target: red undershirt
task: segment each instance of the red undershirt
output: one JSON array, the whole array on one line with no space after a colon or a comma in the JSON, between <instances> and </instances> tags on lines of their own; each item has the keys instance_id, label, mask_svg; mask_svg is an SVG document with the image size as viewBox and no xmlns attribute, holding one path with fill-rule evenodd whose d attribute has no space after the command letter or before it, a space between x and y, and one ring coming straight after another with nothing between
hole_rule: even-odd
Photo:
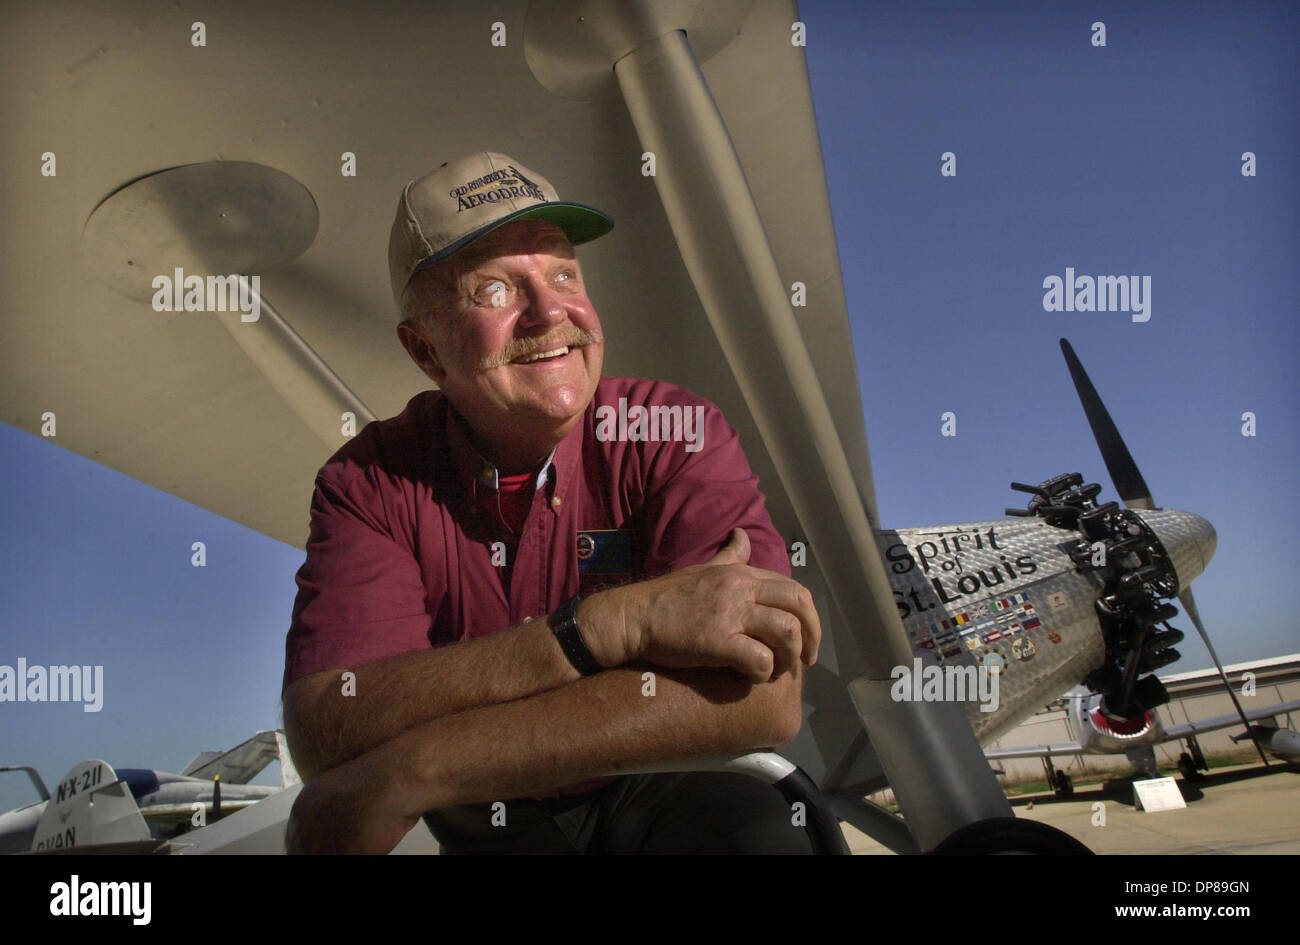
<instances>
[{"instance_id":1,"label":"red undershirt","mask_svg":"<svg viewBox=\"0 0 1300 945\"><path fill-rule=\"evenodd\" d=\"M513 476L499 476L498 480L499 488L498 492L500 513L505 523L516 536L521 533L532 503L534 487L537 477L537 470Z\"/></svg>"}]
</instances>

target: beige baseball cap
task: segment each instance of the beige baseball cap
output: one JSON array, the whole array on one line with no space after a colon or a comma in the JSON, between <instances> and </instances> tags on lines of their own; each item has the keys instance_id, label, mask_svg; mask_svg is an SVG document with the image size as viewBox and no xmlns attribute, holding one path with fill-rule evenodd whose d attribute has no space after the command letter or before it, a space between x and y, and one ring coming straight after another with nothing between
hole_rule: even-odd
<instances>
[{"instance_id":1,"label":"beige baseball cap","mask_svg":"<svg viewBox=\"0 0 1300 945\"><path fill-rule=\"evenodd\" d=\"M480 152L457 160L443 163L438 169L405 184L390 235L388 257L393 295L400 308L402 294L413 274L455 254L498 227L516 219L542 219L558 224L573 245L589 241L607 233L614 226L612 218L591 206L560 200L550 182L506 155L494 152Z\"/></svg>"}]
</instances>

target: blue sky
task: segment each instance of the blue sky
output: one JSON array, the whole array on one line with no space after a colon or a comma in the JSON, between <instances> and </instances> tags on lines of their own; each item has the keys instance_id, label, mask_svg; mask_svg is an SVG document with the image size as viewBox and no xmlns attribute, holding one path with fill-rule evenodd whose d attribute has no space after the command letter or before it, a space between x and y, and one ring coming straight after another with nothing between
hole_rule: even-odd
<instances>
[{"instance_id":1,"label":"blue sky","mask_svg":"<svg viewBox=\"0 0 1300 945\"><path fill-rule=\"evenodd\" d=\"M1298 8L1287 4L802 4L807 53L840 250L883 524L896 527L998 518L1004 506L1024 504L1006 485L1078 470L1112 491L1058 352L1057 337L1069 336L1114 415L1159 503L1202 513L1219 530L1218 556L1195 586L1202 614L1227 662L1296 651L1300 516L1290 495L1300 460L1296 432L1297 293L1291 278L1300 254ZM199 749L230 747L257 730L278 725L283 642L302 553L11 427L0 425L0 491L5 527L0 539L1 663L102 663L109 697L102 713L83 713L79 705L3 705L2 762L36 764L50 783L83 757L178 771ZM1093 275L1146 275L1152 279L1151 321L1137 325L1123 312L1044 312L1042 280L1067 268ZM30 789L8 776L0 782L0 810L24 800ZM1209 665L1202 646L1189 640L1177 671ZM207 545L207 568L189 567L189 547L198 539ZM942 412L956 412L958 436L939 436ZM1258 177L1241 176L1241 152L1256 152ZM1092 47L1090 23L1106 23L1107 46ZM1258 436L1240 436L1242 412L1257 416ZM940 176L940 154L955 153L957 176Z\"/></svg>"},{"instance_id":2,"label":"blue sky","mask_svg":"<svg viewBox=\"0 0 1300 945\"><path fill-rule=\"evenodd\" d=\"M1297 296L1292 278L1300 251L1298 6L1283 4L862 4L802 3L813 91L851 321L882 522L893 527L1000 517L1002 508L1025 503L1007 484L1078 471L1116 498L1068 377L1056 340L1068 336L1097 386L1160 505L1197 512L1216 525L1217 556L1194 590L1221 659L1235 661L1297 651L1297 508L1284 498L1297 470ZM1045 312L1043 279L1068 267L1080 274L1151 276L1151 320L1139 324L1121 312ZM1194 639L1174 672L1208 666L1204 646ZM957 437L940 437L940 414L957 414ZM956 154L956 177L940 176L942 153ZM1244 151L1256 153L1257 177L1240 174ZM1256 414L1257 437L1240 435L1245 411ZM1095 21L1106 24L1106 47L1091 45Z\"/></svg>"},{"instance_id":3,"label":"blue sky","mask_svg":"<svg viewBox=\"0 0 1300 945\"><path fill-rule=\"evenodd\" d=\"M178 772L199 750L230 748L260 729L278 727L284 639L295 588L293 577L304 553L5 424L0 424L4 529L0 542L0 602L4 615L2 663L12 666L20 655L31 665L104 665L104 708L93 713L69 703L3 703L3 763L36 765L50 785L82 758L100 757L119 767L151 767ZM0 809L27 801L30 787L12 774L0 781ZM195 540L206 543L206 567L191 567L190 548ZM258 783L279 783L274 764Z\"/></svg>"}]
</instances>

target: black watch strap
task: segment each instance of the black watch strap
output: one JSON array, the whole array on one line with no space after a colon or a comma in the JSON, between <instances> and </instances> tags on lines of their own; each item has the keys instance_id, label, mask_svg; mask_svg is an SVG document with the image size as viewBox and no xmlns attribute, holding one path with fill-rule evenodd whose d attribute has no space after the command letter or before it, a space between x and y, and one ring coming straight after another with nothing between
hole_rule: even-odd
<instances>
[{"instance_id":1,"label":"black watch strap","mask_svg":"<svg viewBox=\"0 0 1300 945\"><path fill-rule=\"evenodd\" d=\"M603 671L604 667L595 659L582 637L576 621L576 612L578 605L582 599L581 595L576 595L561 606L550 618L550 626L566 656L574 667L584 676L590 676Z\"/></svg>"}]
</instances>

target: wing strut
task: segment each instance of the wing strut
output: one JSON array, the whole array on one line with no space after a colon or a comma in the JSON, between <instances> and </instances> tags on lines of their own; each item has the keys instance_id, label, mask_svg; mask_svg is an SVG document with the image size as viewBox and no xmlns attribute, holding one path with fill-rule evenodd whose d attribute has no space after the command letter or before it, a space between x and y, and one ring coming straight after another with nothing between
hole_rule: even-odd
<instances>
[{"instance_id":1,"label":"wing strut","mask_svg":"<svg viewBox=\"0 0 1300 945\"><path fill-rule=\"evenodd\" d=\"M671 21L675 11L686 18L692 4L601 5L549 0L529 8L565 22L584 21L584 31L570 30L550 48L532 47L528 61L544 86L556 73L605 50L644 150L657 156L654 181L689 274L723 350L840 609L855 621L853 637L864 671L848 688L919 847L930 851L961 827L986 819L1011 816L1011 810L962 711L956 703L899 702L890 698L892 667L910 665L913 658L861 498L814 367L799 330L737 154L693 52L685 31L689 23ZM734 21L733 36L744 22L743 9Z\"/></svg>"}]
</instances>

